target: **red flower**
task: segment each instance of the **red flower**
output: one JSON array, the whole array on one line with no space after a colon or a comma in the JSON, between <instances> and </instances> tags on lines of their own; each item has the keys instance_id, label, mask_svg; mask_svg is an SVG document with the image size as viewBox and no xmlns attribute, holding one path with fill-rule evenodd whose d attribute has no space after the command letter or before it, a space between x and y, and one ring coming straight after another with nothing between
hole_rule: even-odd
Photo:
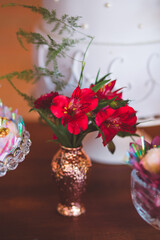
<instances>
[{"instance_id":1,"label":"red flower","mask_svg":"<svg viewBox=\"0 0 160 240\"><path fill-rule=\"evenodd\" d=\"M136 113L133 108L132 108L127 105L118 109L113 109L109 107L99 111L97 114L95 119L97 126L99 126L103 133L105 137L105 139L103 139L103 142L104 146L113 139L113 138L119 131L123 131L128 132L132 134L135 133L136 129L135 125L137 120ZM101 135L99 132L98 137L102 136Z\"/></svg>"},{"instance_id":2,"label":"red flower","mask_svg":"<svg viewBox=\"0 0 160 240\"><path fill-rule=\"evenodd\" d=\"M113 89L115 85L116 81L115 79L114 81L112 81L105 85L100 88L96 94L99 100L109 100L115 97L118 97L114 100L121 100L122 98L122 92L118 92L123 88L121 88L117 90L112 92ZM91 89L93 86L95 85L91 85Z\"/></svg>"},{"instance_id":3,"label":"red flower","mask_svg":"<svg viewBox=\"0 0 160 240\"><path fill-rule=\"evenodd\" d=\"M71 98L61 95L58 96L53 99L51 107L51 111L57 118L61 118L62 116L62 124L65 126L67 124L68 130L71 134L72 133L76 135L79 134L81 130L83 131L87 129L88 125L88 118L86 114L87 113L95 109L98 103L98 99L96 98L95 94L92 90L87 88L81 90L79 86L73 91Z\"/></svg>"},{"instance_id":4,"label":"red flower","mask_svg":"<svg viewBox=\"0 0 160 240\"><path fill-rule=\"evenodd\" d=\"M40 108L45 109L49 109L51 105L52 101L53 98L57 96L58 96L58 92L50 92L50 93L40 96L39 98L35 100L34 105L35 108L40 109Z\"/></svg>"},{"instance_id":5,"label":"red flower","mask_svg":"<svg viewBox=\"0 0 160 240\"><path fill-rule=\"evenodd\" d=\"M54 140L58 140L57 136L53 133L52 139Z\"/></svg>"}]
</instances>

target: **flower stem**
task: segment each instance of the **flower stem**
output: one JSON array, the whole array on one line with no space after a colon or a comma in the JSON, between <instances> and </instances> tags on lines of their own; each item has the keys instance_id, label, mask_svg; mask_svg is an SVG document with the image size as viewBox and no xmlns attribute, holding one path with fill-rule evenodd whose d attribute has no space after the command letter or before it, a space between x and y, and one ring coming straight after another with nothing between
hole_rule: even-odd
<instances>
[{"instance_id":1,"label":"flower stem","mask_svg":"<svg viewBox=\"0 0 160 240\"><path fill-rule=\"evenodd\" d=\"M77 140L76 135L73 134L73 147L76 147L76 142Z\"/></svg>"},{"instance_id":2,"label":"flower stem","mask_svg":"<svg viewBox=\"0 0 160 240\"><path fill-rule=\"evenodd\" d=\"M78 84L80 87L80 89L82 85L83 73L85 65L85 61L84 63L86 55L89 48L94 38L95 37L91 37L91 40L89 42L89 44L88 44L83 56L82 63L82 67L79 80Z\"/></svg>"}]
</instances>

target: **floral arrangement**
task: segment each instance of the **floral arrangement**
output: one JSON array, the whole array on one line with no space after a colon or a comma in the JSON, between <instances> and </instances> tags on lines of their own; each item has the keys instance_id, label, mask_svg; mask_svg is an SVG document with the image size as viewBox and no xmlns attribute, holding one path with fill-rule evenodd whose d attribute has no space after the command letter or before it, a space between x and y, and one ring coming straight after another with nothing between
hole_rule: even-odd
<instances>
[{"instance_id":1,"label":"floral arrangement","mask_svg":"<svg viewBox=\"0 0 160 240\"><path fill-rule=\"evenodd\" d=\"M127 104L129 102L122 99L122 94L121 89L114 91L113 90L116 81L105 80L105 76L103 79L98 80L88 88L81 89L79 85L77 87L73 92L70 98L63 95L59 95L58 92L53 92L44 95L34 101L34 106L33 110L36 110L40 115L51 127L54 133L54 139L63 145L67 147L77 147L81 145L84 137L89 133L94 131L98 131L98 137L102 137L103 143L104 146L111 142L115 135L124 136L135 134L136 128L136 123L137 119L135 110Z\"/></svg>"},{"instance_id":2,"label":"floral arrangement","mask_svg":"<svg viewBox=\"0 0 160 240\"><path fill-rule=\"evenodd\" d=\"M128 153L129 158L128 163L129 164L135 169L139 172L141 178L148 183L152 185L152 186L160 189L160 137L158 136L157 136L153 139L151 143L145 141L143 135L137 142L133 143L130 144L130 149Z\"/></svg>"},{"instance_id":3,"label":"floral arrangement","mask_svg":"<svg viewBox=\"0 0 160 240\"><path fill-rule=\"evenodd\" d=\"M129 101L122 99L122 89L114 90L113 89L117 80L112 81L109 79L105 79L110 75L108 74L99 79L99 70L95 82L87 88L82 88L83 73L85 62L84 62L86 53L93 39L91 36L87 36L90 40L83 57L82 62L82 68L78 84L70 97L62 95L57 92L67 83L63 81L58 81L64 76L59 72L57 58L66 56L66 51L76 44L79 40L73 38L73 34L76 32L85 35L76 29L80 27L77 22L80 17L71 17L65 15L58 19L55 10L50 11L44 8L13 3L10 3L2 7L14 6L18 6L27 8L34 12L41 14L44 20L49 24L54 24L52 32L58 31L59 35L65 32L69 32L69 37L62 38L61 42L57 42L48 34L46 38L38 33L28 33L21 29L17 33L17 37L22 47L26 49L23 42L23 38L29 43L34 43L38 48L41 44L49 46L46 61L46 68L41 68L36 66L32 69L19 72L14 72L1 77L0 79L6 79L13 87L28 103L31 107L31 110L37 111L42 119L50 126L54 134L53 139L54 140L64 146L69 147L77 147L81 145L84 138L87 134L94 131L98 131L97 137L102 137L103 145L107 145L110 151L114 152L115 147L112 140L116 135L123 137L135 134L136 130L136 125L137 119L135 110L128 105ZM12 80L14 77L28 81L32 80L36 81L43 76L50 76L56 85L56 90L44 95L37 99L22 92L15 86ZM47 67L48 63L53 63L53 71L49 70Z\"/></svg>"}]
</instances>

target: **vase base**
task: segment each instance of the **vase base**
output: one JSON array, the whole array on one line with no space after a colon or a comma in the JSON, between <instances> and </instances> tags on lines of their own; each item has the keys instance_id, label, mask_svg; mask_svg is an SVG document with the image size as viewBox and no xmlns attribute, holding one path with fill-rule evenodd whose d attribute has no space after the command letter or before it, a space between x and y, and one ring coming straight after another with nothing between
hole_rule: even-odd
<instances>
[{"instance_id":1,"label":"vase base","mask_svg":"<svg viewBox=\"0 0 160 240\"><path fill-rule=\"evenodd\" d=\"M57 207L57 211L62 215L65 216L79 216L84 213L85 213L85 209L83 205L75 203L73 203L69 206L64 205L60 203L59 203Z\"/></svg>"}]
</instances>

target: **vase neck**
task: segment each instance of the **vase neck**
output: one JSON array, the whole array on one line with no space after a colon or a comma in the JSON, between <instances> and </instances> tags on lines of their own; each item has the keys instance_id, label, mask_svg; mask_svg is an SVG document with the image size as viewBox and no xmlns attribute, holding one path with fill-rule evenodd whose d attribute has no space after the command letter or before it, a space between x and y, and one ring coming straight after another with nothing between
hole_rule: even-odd
<instances>
[{"instance_id":1,"label":"vase neck","mask_svg":"<svg viewBox=\"0 0 160 240\"><path fill-rule=\"evenodd\" d=\"M76 147L78 148L73 148L62 146L60 147L64 150L66 150L71 151L69 150L74 151L81 150L82 148L82 146Z\"/></svg>"}]
</instances>

